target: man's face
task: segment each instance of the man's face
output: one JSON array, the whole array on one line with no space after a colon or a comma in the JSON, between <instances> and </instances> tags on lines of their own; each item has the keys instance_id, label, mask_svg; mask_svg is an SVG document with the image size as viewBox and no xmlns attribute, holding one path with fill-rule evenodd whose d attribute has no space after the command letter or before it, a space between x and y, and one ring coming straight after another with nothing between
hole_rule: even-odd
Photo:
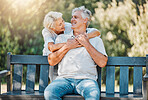
<instances>
[{"instance_id":1,"label":"man's face","mask_svg":"<svg viewBox=\"0 0 148 100\"><path fill-rule=\"evenodd\" d=\"M73 29L78 28L82 25L83 25L85 20L83 19L81 15L81 11L77 11L73 13L75 14L72 15L71 21L72 27L71 28Z\"/></svg>"},{"instance_id":2,"label":"man's face","mask_svg":"<svg viewBox=\"0 0 148 100\"><path fill-rule=\"evenodd\" d=\"M54 24L56 33L59 34L60 34L60 33L65 31L65 24L63 18L58 18L55 22Z\"/></svg>"}]
</instances>

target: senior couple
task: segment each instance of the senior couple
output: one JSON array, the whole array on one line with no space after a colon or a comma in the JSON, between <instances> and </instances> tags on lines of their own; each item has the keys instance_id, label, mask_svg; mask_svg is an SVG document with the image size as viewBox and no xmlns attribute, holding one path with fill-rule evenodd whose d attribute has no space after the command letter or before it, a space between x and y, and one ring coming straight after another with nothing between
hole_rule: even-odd
<instances>
[{"instance_id":1,"label":"senior couple","mask_svg":"<svg viewBox=\"0 0 148 100\"><path fill-rule=\"evenodd\" d=\"M64 22L63 17L62 19L62 14L58 12L50 12L45 16L44 21L43 23L45 28L43 29L42 33L44 40L44 44L43 55L48 55L48 61L51 66L58 64L58 75L56 79L47 86L44 92L44 98L47 100L62 100L62 96L66 94L79 94L85 98L85 100L99 100L100 98L100 90L98 86L97 79L97 72L96 68L98 64L99 67L104 67L107 63L108 58L101 38L100 37L100 33L97 29L91 28L87 28L89 25L91 17L91 12L83 6L82 6L72 10L72 14L71 23L72 24Z\"/></svg>"}]
</instances>

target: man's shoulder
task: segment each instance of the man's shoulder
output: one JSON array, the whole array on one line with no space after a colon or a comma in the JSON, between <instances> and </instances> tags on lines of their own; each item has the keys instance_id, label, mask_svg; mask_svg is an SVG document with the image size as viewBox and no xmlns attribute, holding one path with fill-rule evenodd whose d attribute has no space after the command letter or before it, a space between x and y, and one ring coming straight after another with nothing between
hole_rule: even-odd
<instances>
[{"instance_id":1,"label":"man's shoulder","mask_svg":"<svg viewBox=\"0 0 148 100\"><path fill-rule=\"evenodd\" d=\"M103 42L101 38L98 36L97 37L91 38L90 41L92 43L96 43L94 44L98 43Z\"/></svg>"},{"instance_id":2,"label":"man's shoulder","mask_svg":"<svg viewBox=\"0 0 148 100\"><path fill-rule=\"evenodd\" d=\"M98 36L93 38L89 39L92 40L102 41L102 39Z\"/></svg>"}]
</instances>

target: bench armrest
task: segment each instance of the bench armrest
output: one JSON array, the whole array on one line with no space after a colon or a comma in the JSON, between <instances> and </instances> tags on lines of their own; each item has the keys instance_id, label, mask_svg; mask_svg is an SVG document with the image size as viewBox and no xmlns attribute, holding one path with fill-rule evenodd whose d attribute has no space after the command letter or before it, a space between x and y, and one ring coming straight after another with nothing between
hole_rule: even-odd
<instances>
[{"instance_id":1,"label":"bench armrest","mask_svg":"<svg viewBox=\"0 0 148 100\"><path fill-rule=\"evenodd\" d=\"M148 74L145 74L143 77L143 81L148 81Z\"/></svg>"},{"instance_id":2,"label":"bench armrest","mask_svg":"<svg viewBox=\"0 0 148 100\"><path fill-rule=\"evenodd\" d=\"M0 78L6 76L7 76L11 74L9 70L2 70L4 71L0 71Z\"/></svg>"}]
</instances>

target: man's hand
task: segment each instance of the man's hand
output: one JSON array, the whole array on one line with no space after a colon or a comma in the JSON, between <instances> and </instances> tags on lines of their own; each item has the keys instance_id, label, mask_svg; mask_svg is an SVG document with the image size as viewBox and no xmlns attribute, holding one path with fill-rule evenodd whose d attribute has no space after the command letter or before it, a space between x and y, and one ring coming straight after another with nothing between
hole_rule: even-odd
<instances>
[{"instance_id":1,"label":"man's hand","mask_svg":"<svg viewBox=\"0 0 148 100\"><path fill-rule=\"evenodd\" d=\"M82 45L85 47L86 46L89 44L90 44L88 36L85 32L84 34L81 34L77 36L76 37L75 39Z\"/></svg>"},{"instance_id":2,"label":"man's hand","mask_svg":"<svg viewBox=\"0 0 148 100\"><path fill-rule=\"evenodd\" d=\"M105 67L107 63L108 58L101 53L96 49L93 47L89 41L89 39L87 35L85 34L81 34L79 35L75 38L79 43L85 47L87 51L95 62L95 63L101 67ZM103 45L102 48L104 48L104 46L102 41L100 39L100 45Z\"/></svg>"},{"instance_id":3,"label":"man's hand","mask_svg":"<svg viewBox=\"0 0 148 100\"><path fill-rule=\"evenodd\" d=\"M82 47L82 45L75 39L68 39L66 43L66 44L69 49L74 49L75 48Z\"/></svg>"}]
</instances>

